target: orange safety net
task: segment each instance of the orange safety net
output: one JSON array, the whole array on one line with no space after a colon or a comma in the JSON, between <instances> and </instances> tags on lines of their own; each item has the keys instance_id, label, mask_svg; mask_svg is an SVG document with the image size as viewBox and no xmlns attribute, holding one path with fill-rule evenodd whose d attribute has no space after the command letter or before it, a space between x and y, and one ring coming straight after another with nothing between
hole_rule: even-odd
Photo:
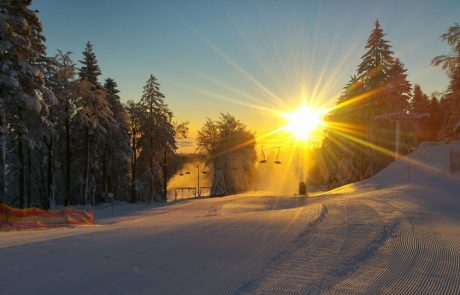
<instances>
[{"instance_id":1,"label":"orange safety net","mask_svg":"<svg viewBox=\"0 0 460 295\"><path fill-rule=\"evenodd\" d=\"M94 224L94 212L89 213L84 208L81 211L73 210L67 207L59 210L46 210L35 208L20 209L7 206L8 205L0 204L0 230L5 230L24 229L35 228L52 227L82 224Z\"/></svg>"}]
</instances>

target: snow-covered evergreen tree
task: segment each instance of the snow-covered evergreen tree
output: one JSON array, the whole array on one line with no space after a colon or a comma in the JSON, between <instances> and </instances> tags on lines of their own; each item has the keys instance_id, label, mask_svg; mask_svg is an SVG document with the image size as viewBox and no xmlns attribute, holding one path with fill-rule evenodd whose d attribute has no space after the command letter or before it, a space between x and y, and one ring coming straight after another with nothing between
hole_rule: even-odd
<instances>
[{"instance_id":1,"label":"snow-covered evergreen tree","mask_svg":"<svg viewBox=\"0 0 460 295\"><path fill-rule=\"evenodd\" d=\"M98 77L102 74L99 66L97 60L96 56L94 52L92 43L88 41L85 48L83 52L83 59L79 61L82 65L79 70L79 74L80 80L84 80L89 82L96 86L100 85L99 84Z\"/></svg>"},{"instance_id":2,"label":"snow-covered evergreen tree","mask_svg":"<svg viewBox=\"0 0 460 295\"><path fill-rule=\"evenodd\" d=\"M386 93L387 97L385 99L386 106L385 109L386 113L401 113L399 114L407 113L410 109L411 89L411 85L407 78L406 70L403 63L401 62L399 58L396 58L394 63L391 67L386 80Z\"/></svg>"},{"instance_id":3,"label":"snow-covered evergreen tree","mask_svg":"<svg viewBox=\"0 0 460 295\"><path fill-rule=\"evenodd\" d=\"M83 60L79 61L83 65L79 71L79 75L80 79L78 87L78 98L76 102L77 108L76 112L81 128L81 134L83 138L83 153L84 157L83 161L84 165L82 176L82 182L83 186L82 199L83 203L87 203L90 190L93 196L93 201L96 189L94 181L97 172L101 170L101 164L97 160L97 154L99 151L95 148L101 146L99 141L105 139L105 135L107 131L106 126L114 123L113 114L110 108L110 104L107 100L105 91L98 81L98 77L101 73L91 43L88 42L83 53Z\"/></svg>"},{"instance_id":4,"label":"snow-covered evergreen tree","mask_svg":"<svg viewBox=\"0 0 460 295\"><path fill-rule=\"evenodd\" d=\"M429 112L430 104L430 100L427 95L422 92L420 85L415 84L417 85L414 85L414 89L413 96L411 102L411 109L413 112L420 113Z\"/></svg>"},{"instance_id":5,"label":"snow-covered evergreen tree","mask_svg":"<svg viewBox=\"0 0 460 295\"><path fill-rule=\"evenodd\" d=\"M71 152L72 154L71 140L71 126L75 118L75 106L78 82L75 79L75 66L71 58L71 52L64 52L59 49L50 68L46 76L46 83L56 96L57 104L50 108L49 120L52 127L44 137L45 144L48 149L47 162L48 170L46 180L47 185L45 190L47 197L57 202L62 202L67 206L73 202L71 189L72 179ZM58 175L54 176L54 170L59 171ZM58 187L62 190L58 192Z\"/></svg>"},{"instance_id":6,"label":"snow-covered evergreen tree","mask_svg":"<svg viewBox=\"0 0 460 295\"><path fill-rule=\"evenodd\" d=\"M324 145L322 158L324 163L328 159L335 162L330 164L330 168L342 171L330 171L329 175L333 175L339 184L358 180L372 175L392 161L391 152L394 148L395 142L395 123L390 120L390 115L396 115L404 117L410 107L409 103L411 90L411 86L407 78L406 70L403 64L393 53L378 20L377 20L365 47L366 51L357 69L356 75L351 77L338 101L339 107L330 115L329 120L335 123L336 128L332 128L328 134L329 139L324 141ZM336 163L338 158L344 165ZM382 149L389 152L381 153ZM407 129L406 125L402 124L403 128ZM408 137L404 135L404 140Z\"/></svg>"},{"instance_id":7,"label":"snow-covered evergreen tree","mask_svg":"<svg viewBox=\"0 0 460 295\"><path fill-rule=\"evenodd\" d=\"M231 194L248 190L251 186L254 179L254 165L256 160L255 143L255 136L253 132L247 130L246 126L230 114L226 113L220 115L219 119L215 121L210 119L206 121L198 133L198 145L199 151L205 154L212 164L214 175L211 190L211 195L220 195Z\"/></svg>"},{"instance_id":8,"label":"snow-covered evergreen tree","mask_svg":"<svg viewBox=\"0 0 460 295\"><path fill-rule=\"evenodd\" d=\"M375 89L384 86L390 71L394 64L394 56L388 41L383 38L385 36L378 20L376 20L374 29L368 39L366 46L367 52L362 57L362 61L358 67L357 72L358 80L360 80L362 87L367 90ZM382 104L383 104L381 95L376 95L371 99L374 109L371 111L378 113L377 107Z\"/></svg>"},{"instance_id":9,"label":"snow-covered evergreen tree","mask_svg":"<svg viewBox=\"0 0 460 295\"><path fill-rule=\"evenodd\" d=\"M456 129L456 133L453 134L455 127L460 123L460 25L456 23L449 28L447 33L444 34L440 37L451 46L451 53L447 55L441 55L436 57L432 60L432 64L436 66L441 66L447 73L449 75L450 81L448 88L443 99L444 110L446 110L444 121L442 128L441 133L444 138L460 138L460 130Z\"/></svg>"},{"instance_id":10,"label":"snow-covered evergreen tree","mask_svg":"<svg viewBox=\"0 0 460 295\"><path fill-rule=\"evenodd\" d=\"M3 0L0 4L0 126L0 203L4 197L6 190L6 160L5 155L6 145L7 123L10 128L10 137L15 139L16 145L17 159L19 163L18 172L18 192L19 206L23 207L25 202L24 197L25 165L25 150L32 148L30 138L29 127L24 119L30 111L39 115L42 109L55 100L51 92L44 87L43 68L45 61L45 53L44 38L41 25L36 12L30 9L31 0Z\"/></svg>"},{"instance_id":11,"label":"snow-covered evergreen tree","mask_svg":"<svg viewBox=\"0 0 460 295\"><path fill-rule=\"evenodd\" d=\"M414 85L414 89L413 96L411 102L411 112L414 114L425 114L423 113L430 114L431 112L431 102L429 98L421 89L420 85ZM416 145L422 141L431 139L431 118L429 117L422 118L416 119L417 125L418 126L414 126L416 134Z\"/></svg>"},{"instance_id":12,"label":"snow-covered evergreen tree","mask_svg":"<svg viewBox=\"0 0 460 295\"><path fill-rule=\"evenodd\" d=\"M144 111L141 105L130 100L125 106L125 109L128 114L129 122L130 148L131 149L130 156L130 190L131 188L130 197L130 201L133 203L137 201L137 175L138 169L137 165L139 148L139 142L142 136L141 128L144 121Z\"/></svg>"},{"instance_id":13,"label":"snow-covered evergreen tree","mask_svg":"<svg viewBox=\"0 0 460 295\"><path fill-rule=\"evenodd\" d=\"M429 112L430 116L427 125L428 135L429 140L435 141L439 139L439 133L441 130L443 119L443 115L441 109L440 103L437 97L433 95L431 99L430 98Z\"/></svg>"},{"instance_id":14,"label":"snow-covered evergreen tree","mask_svg":"<svg viewBox=\"0 0 460 295\"><path fill-rule=\"evenodd\" d=\"M102 171L102 181L103 191L106 193L110 192L117 196L119 195L122 184L127 182L128 166L130 151L130 137L128 132L129 126L129 119L127 111L124 108L118 95L117 83L113 79L109 78L105 80L104 86L108 103L113 114L114 124L107 125L107 134L103 150Z\"/></svg>"},{"instance_id":15,"label":"snow-covered evergreen tree","mask_svg":"<svg viewBox=\"0 0 460 295\"><path fill-rule=\"evenodd\" d=\"M175 152L177 148L175 138L175 130L172 121L173 115L164 100L165 96L160 91L159 84L155 76L150 75L143 90L143 95L140 101L140 105L144 108L145 112L141 128L143 133L140 143L141 149L141 164L148 168L143 171L147 172L144 176L149 184L148 189L150 198L154 198L154 195L165 194L165 188L168 176L166 169L167 163L175 157Z\"/></svg>"}]
</instances>

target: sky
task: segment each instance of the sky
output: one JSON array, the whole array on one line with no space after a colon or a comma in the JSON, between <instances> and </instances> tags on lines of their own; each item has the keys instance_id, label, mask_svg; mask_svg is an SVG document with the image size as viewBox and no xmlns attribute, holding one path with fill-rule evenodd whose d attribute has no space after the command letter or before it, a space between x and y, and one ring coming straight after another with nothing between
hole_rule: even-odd
<instances>
[{"instance_id":1,"label":"sky","mask_svg":"<svg viewBox=\"0 0 460 295\"><path fill-rule=\"evenodd\" d=\"M191 140L207 117L216 119L221 112L229 112L259 134L278 128L282 121L277 112L296 108L303 99L315 107L332 105L359 64L368 37L378 19L395 54L405 65L411 84L420 84L424 92L444 91L449 80L443 70L431 66L430 61L436 55L449 53L449 47L439 38L454 22L460 22L460 0L433 1L419 0L395 1L352 0L346 1L247 0L221 1L196 0L192 1L116 0L35 0L31 6L38 10L45 34L48 55L54 55L57 49L72 51L76 66L87 41L92 41L102 72L101 80L111 76L118 83L123 101L140 99L143 86L151 73L157 77L167 102L178 121L190 121Z\"/></svg>"}]
</instances>

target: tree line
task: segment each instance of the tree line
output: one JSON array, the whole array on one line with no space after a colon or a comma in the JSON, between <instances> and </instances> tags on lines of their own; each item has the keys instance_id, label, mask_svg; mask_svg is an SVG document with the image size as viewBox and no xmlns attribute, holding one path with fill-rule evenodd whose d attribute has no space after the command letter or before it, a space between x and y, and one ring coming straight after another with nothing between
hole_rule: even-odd
<instances>
[{"instance_id":1,"label":"tree line","mask_svg":"<svg viewBox=\"0 0 460 295\"><path fill-rule=\"evenodd\" d=\"M39 206L47 209L53 204L93 204L111 197L131 201L164 200L168 180L180 167L181 158L177 154L177 137L187 137L188 123L177 123L155 76L148 76L140 101L122 104L116 80L110 78L100 81L101 71L92 44L88 42L77 65L73 62L71 53L59 50L53 58L46 55L45 40L37 13L29 8L32 0L2 0L0 7L0 201L19 207ZM318 185L332 187L370 177L394 160L396 121L400 124L400 155L406 154L422 141L458 139L460 128L460 27L455 23L441 38L451 46L451 54L436 56L431 64L442 67L448 73L450 81L445 93L429 95L424 94L420 85L413 85L408 81L405 66L393 52L380 24L377 20L365 47L366 51L342 93L333 112L328 115L328 131L321 148L314 151L315 164L309 181ZM217 120L207 119L198 134L198 148L206 157L206 165L212 166L213 180L212 194L217 195L240 192L251 188L256 158L254 133L231 114L222 114Z\"/></svg>"},{"instance_id":2,"label":"tree line","mask_svg":"<svg viewBox=\"0 0 460 295\"><path fill-rule=\"evenodd\" d=\"M71 53L59 50L54 57L46 56L42 27L36 11L30 9L31 0L4 0L0 5L0 201L21 208L35 206L48 208L53 204L93 204L111 197L132 201L143 200L164 200L168 180L178 166L176 138L187 136L188 128L187 122L177 123L160 90L160 85L155 75L150 75L144 87L142 97L139 102L129 101L124 105L121 101L117 84L111 77L100 82L101 71L91 42L87 43L78 66L74 64Z\"/></svg>"},{"instance_id":3,"label":"tree line","mask_svg":"<svg viewBox=\"0 0 460 295\"><path fill-rule=\"evenodd\" d=\"M460 138L460 28L456 22L441 38L451 46L451 54L437 56L432 61L433 66L441 66L447 73L450 80L449 85L445 92L440 94L433 93L430 97L423 92L420 85L411 85L407 78L406 68L399 58L395 56L378 20L377 20L365 46L366 52L361 58L361 62L345 87L338 101L334 111L330 113L327 119L330 126L321 148L314 151L315 165L311 173L310 182L331 188L370 177L393 161L396 142L396 123L400 128L400 140L399 153L404 156L423 141L451 140Z\"/></svg>"}]
</instances>

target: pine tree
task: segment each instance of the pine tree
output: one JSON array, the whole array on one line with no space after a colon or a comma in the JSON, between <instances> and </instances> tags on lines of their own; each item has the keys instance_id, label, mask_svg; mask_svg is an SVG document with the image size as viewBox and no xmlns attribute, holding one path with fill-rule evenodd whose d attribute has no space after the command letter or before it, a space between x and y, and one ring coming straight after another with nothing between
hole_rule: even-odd
<instances>
[{"instance_id":1,"label":"pine tree","mask_svg":"<svg viewBox=\"0 0 460 295\"><path fill-rule=\"evenodd\" d=\"M430 115L427 123L428 139L434 141L438 139L438 134L441 129L442 125L443 119L442 113L439 101L435 96L433 96L430 101L429 108L429 113Z\"/></svg>"},{"instance_id":2,"label":"pine tree","mask_svg":"<svg viewBox=\"0 0 460 295\"><path fill-rule=\"evenodd\" d=\"M429 111L430 105L430 100L427 95L422 92L420 85L415 84L414 89L413 97L411 103L411 108L413 112L418 113L424 113Z\"/></svg>"},{"instance_id":3,"label":"pine tree","mask_svg":"<svg viewBox=\"0 0 460 295\"><path fill-rule=\"evenodd\" d=\"M407 79L407 71L404 67L404 64L397 57L394 63L391 67L388 73L388 77L386 81L386 92L387 96L385 100L387 113L395 113L404 114L408 112L410 108L411 86L410 82Z\"/></svg>"},{"instance_id":4,"label":"pine tree","mask_svg":"<svg viewBox=\"0 0 460 295\"><path fill-rule=\"evenodd\" d=\"M437 56L432 60L432 64L436 66L441 66L445 70L446 70L449 75L452 75L458 70L460 62L460 24L456 23L449 28L447 33L441 35L441 39L446 42L451 46L452 51L450 55L443 55Z\"/></svg>"},{"instance_id":5,"label":"pine tree","mask_svg":"<svg viewBox=\"0 0 460 295\"><path fill-rule=\"evenodd\" d=\"M83 182L83 188L82 201L87 204L89 190L91 187L94 198L95 185L94 181L95 173L93 170L99 170L99 163L95 161L97 153L96 147L101 145L97 141L102 139L107 131L106 125L113 124L113 115L104 90L100 85L97 79L101 73L94 53L92 50L92 45L88 42L83 54L84 58L80 61L83 65L79 72L80 81L78 86L77 115L83 131L84 145L83 151L84 155Z\"/></svg>"},{"instance_id":6,"label":"pine tree","mask_svg":"<svg viewBox=\"0 0 460 295\"><path fill-rule=\"evenodd\" d=\"M255 137L254 133L248 130L245 125L229 113L225 113L220 115L219 119L215 121L208 118L198 133L198 145L199 151L203 152L211 160L214 172L211 195L218 195L241 192L250 189L254 175L254 164L256 160L255 145Z\"/></svg>"},{"instance_id":7,"label":"pine tree","mask_svg":"<svg viewBox=\"0 0 460 295\"><path fill-rule=\"evenodd\" d=\"M167 173L166 168L168 160L174 158L176 149L175 130L172 121L173 115L164 101L165 96L160 91L159 84L154 76L151 74L144 87L143 95L140 101L141 106L145 109L144 121L142 123L143 136L140 142L142 148L142 152L141 156L147 164L147 175L149 186L149 197L152 199L154 195L162 192L165 197L166 191Z\"/></svg>"},{"instance_id":8,"label":"pine tree","mask_svg":"<svg viewBox=\"0 0 460 295\"><path fill-rule=\"evenodd\" d=\"M363 115L363 125L366 130L366 140L373 144L382 146L386 143L384 125L381 121L377 121L376 117L385 113L387 106L385 99L388 95L385 91L387 79L394 63L393 53L388 41L383 38L385 36L378 20L377 20L365 47L367 51L362 57L362 61L358 67L357 74L362 93L373 93L366 100L361 103L361 111ZM370 174L374 174L376 169L381 165L381 156L372 148L367 150L367 156L370 161Z\"/></svg>"},{"instance_id":9,"label":"pine tree","mask_svg":"<svg viewBox=\"0 0 460 295\"><path fill-rule=\"evenodd\" d=\"M366 46L367 52L362 57L362 61L358 67L357 74L358 78L366 91L382 87L383 87L390 71L394 63L393 51L392 51L388 41L383 38L385 36L378 20L376 20L374 29L368 39ZM383 103L379 101L382 96L375 96L372 101L378 105Z\"/></svg>"},{"instance_id":10,"label":"pine tree","mask_svg":"<svg viewBox=\"0 0 460 295\"><path fill-rule=\"evenodd\" d=\"M414 90L413 97L411 103L411 107L412 113L417 114L426 114L430 113L431 104L430 100L427 95L423 93L419 85L415 85ZM418 123L416 134L417 132L417 144L421 142L430 138L430 133L432 133L428 130L430 127L430 118L420 118L415 121Z\"/></svg>"},{"instance_id":11,"label":"pine tree","mask_svg":"<svg viewBox=\"0 0 460 295\"><path fill-rule=\"evenodd\" d=\"M451 55L441 55L436 57L432 60L432 64L436 66L441 66L447 73L449 75L450 81L449 85L443 100L443 104L445 105L447 111L441 132L444 138L450 138L453 136L460 137L460 135L454 135L452 134L454 127L460 120L460 26L457 22L447 30L449 31L441 36L442 40L448 43L451 47Z\"/></svg>"},{"instance_id":12,"label":"pine tree","mask_svg":"<svg viewBox=\"0 0 460 295\"><path fill-rule=\"evenodd\" d=\"M50 109L50 113L49 120L51 121L53 132L45 136L45 145L49 147L48 157L49 161L48 166L55 162L63 163L59 167L61 170L59 174L63 178L54 180L54 177L48 175L48 184L47 195L51 195L53 186L50 182L57 186L59 179L64 187L64 203L67 207L73 202L71 190L71 175L72 168L71 155L72 151L71 142L71 126L74 120L76 98L78 83L74 80L75 76L75 66L71 58L71 52L64 52L59 49L54 58L54 62L46 78L46 82L48 86L54 93L57 99L57 104ZM57 154L53 157L57 160L49 159L53 153Z\"/></svg>"},{"instance_id":13,"label":"pine tree","mask_svg":"<svg viewBox=\"0 0 460 295\"><path fill-rule=\"evenodd\" d=\"M119 192L120 184L126 182L130 149L130 138L128 132L129 125L128 120L128 114L121 103L118 94L117 84L112 78L107 78L105 81L104 86L107 96L107 100L113 113L114 123L107 126L107 134L103 151L102 172L102 182L105 193L110 192L117 196Z\"/></svg>"},{"instance_id":14,"label":"pine tree","mask_svg":"<svg viewBox=\"0 0 460 295\"><path fill-rule=\"evenodd\" d=\"M159 85L156 78L151 74L143 90L143 95L139 103L145 108L146 113L141 128L143 131L144 135L141 141L142 149L144 156L148 162L147 177L148 175L148 183L149 199L153 199L154 189L154 179L159 177L159 164L157 160L160 156L155 148L156 144L155 140L159 139L156 133L157 128L156 111L163 102L165 96L160 92Z\"/></svg>"},{"instance_id":15,"label":"pine tree","mask_svg":"<svg viewBox=\"0 0 460 295\"><path fill-rule=\"evenodd\" d=\"M8 125L16 142L17 157L20 165L18 187L20 208L24 206L24 177L25 162L24 149L30 148L28 140L28 128L23 120L25 112L34 112L39 115L43 106L54 101L53 94L44 87L43 70L45 51L44 43L45 39L42 33L42 28L36 12L29 9L32 0L3 0L0 5L0 52L3 52L0 56L0 176L0 203L6 194L6 160L5 156L6 144L7 121L6 114L10 115Z\"/></svg>"},{"instance_id":16,"label":"pine tree","mask_svg":"<svg viewBox=\"0 0 460 295\"><path fill-rule=\"evenodd\" d=\"M460 139L460 134L453 134L454 129L456 125L460 122L460 62L458 68L450 76L450 82L444 96L445 114L444 120L441 132L444 138L450 139L454 138L456 139Z\"/></svg>"},{"instance_id":17,"label":"pine tree","mask_svg":"<svg viewBox=\"0 0 460 295\"><path fill-rule=\"evenodd\" d=\"M137 164L138 153L139 147L139 142L142 135L141 131L142 123L146 120L143 118L144 112L142 107L139 103L135 103L132 101L128 101L125 107L129 117L129 128L131 156L130 163L130 172L131 180L130 178L131 196L130 200L133 204L137 199L136 195L137 173L138 169Z\"/></svg>"},{"instance_id":18,"label":"pine tree","mask_svg":"<svg viewBox=\"0 0 460 295\"><path fill-rule=\"evenodd\" d=\"M377 19L374 29L369 38L366 46L367 52L363 55L361 64L358 67L358 78L361 82L362 92L373 93L366 99L366 103L362 110L367 118L365 120L365 126L367 126L367 141L374 145L379 146L389 151L394 149L394 124L384 117L393 114L398 114L403 115L408 111L411 87L407 79L406 71L403 64L394 56L388 41L384 39L385 35ZM367 156L370 161L370 174L372 175L390 162L392 158L372 148L368 152Z\"/></svg>"},{"instance_id":19,"label":"pine tree","mask_svg":"<svg viewBox=\"0 0 460 295\"><path fill-rule=\"evenodd\" d=\"M337 109L329 115L331 126L321 152L322 163L328 163L328 169L318 167L317 170L329 170L328 173L322 173L330 176L327 184L336 185L358 180L370 176L394 159L390 156L395 144L395 123L391 120L392 116L404 119L410 106L411 85L407 79L406 69L401 61L394 57L393 53L378 20L377 20L365 47L365 52L355 74L346 85L342 94L339 99ZM408 132L406 124L401 124L404 128L404 132ZM403 138L407 141L407 136L403 133ZM384 149L388 153L381 153Z\"/></svg>"},{"instance_id":20,"label":"pine tree","mask_svg":"<svg viewBox=\"0 0 460 295\"><path fill-rule=\"evenodd\" d=\"M93 50L93 44L88 41L85 48L83 52L83 59L79 61L82 65L79 71L80 80L84 80L89 82L96 86L99 85L98 78L101 74L101 71L97 61L96 56Z\"/></svg>"}]
</instances>

